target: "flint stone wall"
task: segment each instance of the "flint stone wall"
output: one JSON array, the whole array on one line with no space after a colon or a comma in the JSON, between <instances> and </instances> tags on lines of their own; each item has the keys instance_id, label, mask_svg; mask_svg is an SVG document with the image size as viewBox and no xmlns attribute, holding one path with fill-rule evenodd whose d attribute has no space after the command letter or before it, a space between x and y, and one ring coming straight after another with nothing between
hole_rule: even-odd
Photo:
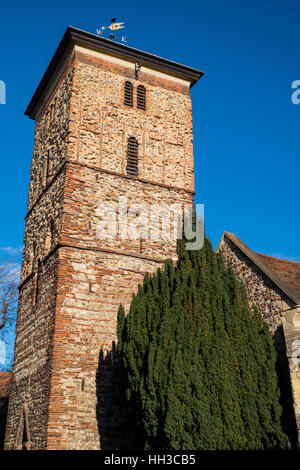
<instances>
[{"instance_id":1,"label":"flint stone wall","mask_svg":"<svg viewBox=\"0 0 300 470\"><path fill-rule=\"evenodd\" d=\"M157 204L192 204L194 191L191 103L188 86L141 70L138 80L134 79L132 69L74 50L65 71L41 112L36 125L24 242L24 248L12 386L10 397L5 447L9 449L22 445L22 438L18 434L22 412L27 407L31 449L111 449L127 447L128 423L115 395L116 323L118 306L122 302L128 312L132 295L146 272L154 273L167 257L176 258L176 240L160 240L102 239L99 235L99 204L110 203L118 210L119 195L128 196L128 219L133 223L137 216L132 209L132 203ZM133 136L139 141L138 178L126 176L127 138ZM134 85L134 105L131 109L123 104L124 83L128 78ZM136 108L136 88L140 83L146 87L146 112Z\"/></svg>"}]
</instances>

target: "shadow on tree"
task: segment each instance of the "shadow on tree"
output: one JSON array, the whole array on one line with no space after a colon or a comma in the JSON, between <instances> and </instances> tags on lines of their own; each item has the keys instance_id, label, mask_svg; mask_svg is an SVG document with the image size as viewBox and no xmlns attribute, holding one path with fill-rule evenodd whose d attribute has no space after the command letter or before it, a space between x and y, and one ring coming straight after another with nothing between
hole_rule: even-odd
<instances>
[{"instance_id":1,"label":"shadow on tree","mask_svg":"<svg viewBox=\"0 0 300 470\"><path fill-rule=\"evenodd\" d=\"M100 445L103 450L129 449L135 449L139 447L135 433L135 428L130 417L130 413L128 408L125 404L122 394L122 381L124 381L124 372L121 367L118 351L114 341L111 350L104 352L102 348L99 353L98 368L96 375L96 387L97 399L96 412L99 435ZM297 448L297 427L294 414L292 390L291 384L283 330L282 326L279 326L274 336L274 340L277 354L276 368L279 382L280 396L280 403L282 407L282 411L281 422L283 431L288 435L292 448ZM6 405L0 414L0 449L3 448L5 428Z\"/></svg>"},{"instance_id":2,"label":"shadow on tree","mask_svg":"<svg viewBox=\"0 0 300 470\"><path fill-rule=\"evenodd\" d=\"M282 419L282 408L279 403L278 375L282 377L282 370L288 371L282 332L278 331L275 338L276 348L268 326L263 320L257 308L250 310L245 287L237 278L232 268L227 266L219 255L214 252L210 241L206 238L202 250L186 250L185 241L178 241L178 261L175 267L172 260L166 260L164 268L151 275L146 274L132 300L129 312L126 316L123 306L119 306L117 327L118 351L115 346L105 355L101 349L97 379L97 413L101 447L107 449L143 448L148 449L250 450L285 449L288 438L293 442L293 433L290 383L286 375L281 385L281 401L286 413ZM134 446L133 431L140 445ZM285 428L287 435L282 431L282 423Z\"/></svg>"}]
</instances>

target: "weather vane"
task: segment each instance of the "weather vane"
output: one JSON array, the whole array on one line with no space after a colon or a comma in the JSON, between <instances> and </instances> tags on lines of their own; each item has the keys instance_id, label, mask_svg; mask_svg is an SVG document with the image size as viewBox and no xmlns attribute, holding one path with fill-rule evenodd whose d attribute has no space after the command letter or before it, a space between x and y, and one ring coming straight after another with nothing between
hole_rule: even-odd
<instances>
[{"instance_id":1,"label":"weather vane","mask_svg":"<svg viewBox=\"0 0 300 470\"><path fill-rule=\"evenodd\" d=\"M107 26L102 26L101 28L96 30L98 35L102 36L105 29L110 29L111 31L109 38L113 40L115 38L114 31L120 29L124 28L124 22L120 22L118 23L116 22L116 18L112 18L114 19L111 19L111 23L110 26L106 27ZM126 43L126 37L124 36L122 36L122 42Z\"/></svg>"}]
</instances>

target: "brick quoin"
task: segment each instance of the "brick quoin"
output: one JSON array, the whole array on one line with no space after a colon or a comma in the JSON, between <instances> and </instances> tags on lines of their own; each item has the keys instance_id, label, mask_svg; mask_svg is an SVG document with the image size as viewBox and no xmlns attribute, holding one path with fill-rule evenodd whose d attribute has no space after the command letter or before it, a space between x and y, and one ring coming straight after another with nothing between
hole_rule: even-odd
<instances>
[{"instance_id":1,"label":"brick quoin","mask_svg":"<svg viewBox=\"0 0 300 470\"><path fill-rule=\"evenodd\" d=\"M127 426L126 417L114 395L114 367L117 311L120 303L128 310L133 295L146 272L153 273L168 258L176 259L176 241L152 240L113 239L100 239L97 230L99 219L97 208L104 202L117 207L119 196L128 197L128 207L134 203L159 204L193 204L194 188L193 138L190 87L202 76L202 72L70 27L66 32L25 113L36 122L26 220L14 360L5 443L5 449L119 449L127 445ZM138 176L128 176L126 172L127 158L127 140L131 135L138 140ZM141 83L146 89L146 110L138 109L136 103L136 89ZM124 84L127 79L133 84L133 107L124 105ZM135 63L142 65L136 80Z\"/></svg>"}]
</instances>

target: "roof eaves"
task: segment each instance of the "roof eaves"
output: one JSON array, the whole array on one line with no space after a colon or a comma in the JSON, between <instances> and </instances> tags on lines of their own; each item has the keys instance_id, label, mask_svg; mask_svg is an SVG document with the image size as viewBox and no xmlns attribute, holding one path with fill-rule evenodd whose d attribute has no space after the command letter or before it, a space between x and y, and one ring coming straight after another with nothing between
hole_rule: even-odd
<instances>
[{"instance_id":1,"label":"roof eaves","mask_svg":"<svg viewBox=\"0 0 300 470\"><path fill-rule=\"evenodd\" d=\"M94 34L69 26L68 26L32 98L24 114L35 120L35 112L39 103L46 93L47 87L53 76L55 71L66 58L72 49L74 45L84 46L94 50L103 51L111 55L120 57L133 62L138 62L140 64L156 70L162 70L171 75L189 80L191 87L200 79L204 72L160 57L105 38L100 37Z\"/></svg>"},{"instance_id":2,"label":"roof eaves","mask_svg":"<svg viewBox=\"0 0 300 470\"><path fill-rule=\"evenodd\" d=\"M266 274L290 299L298 305L300 304L300 297L298 293L293 289L284 281L270 268L264 263L259 258L255 252L254 252L246 245L235 235L231 233L225 231L222 236L221 242L225 236L241 250L252 262L258 266L260 270ZM220 248L220 243L217 247Z\"/></svg>"}]
</instances>

